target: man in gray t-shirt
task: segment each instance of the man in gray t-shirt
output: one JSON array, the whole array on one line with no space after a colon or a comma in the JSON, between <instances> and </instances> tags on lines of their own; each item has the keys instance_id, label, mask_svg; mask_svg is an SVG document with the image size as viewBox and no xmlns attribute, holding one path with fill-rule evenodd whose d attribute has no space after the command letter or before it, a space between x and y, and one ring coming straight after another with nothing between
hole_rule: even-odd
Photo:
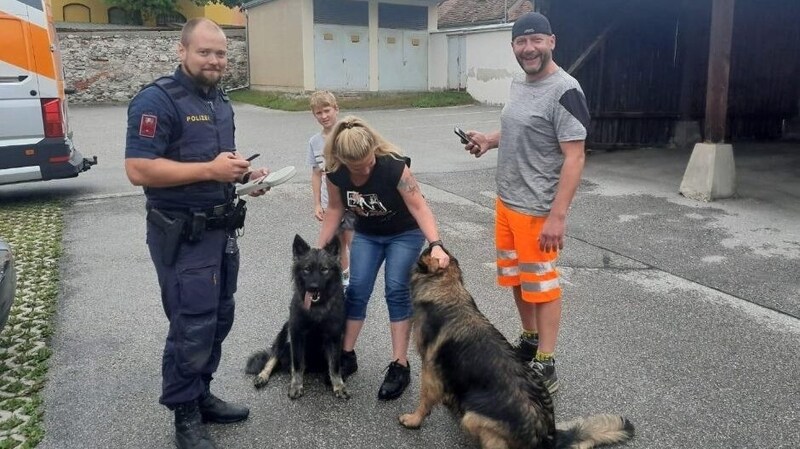
<instances>
[{"instance_id":1,"label":"man in gray t-shirt","mask_svg":"<svg viewBox=\"0 0 800 449\"><path fill-rule=\"evenodd\" d=\"M559 250L563 248L567 212L579 184L584 162L584 147L589 121L589 114L584 95L578 82L551 59L555 41L548 19L538 13L528 13L516 20L512 29L512 49L519 64L525 73L512 79L509 100L501 112L501 129L492 133L466 132L470 139L464 147L477 158L493 148L498 148L496 219L497 273L499 285L512 287L523 330L516 345L517 353L543 374L546 385L552 394L558 387L554 356L561 315L561 289L555 263Z\"/></svg>"}]
</instances>

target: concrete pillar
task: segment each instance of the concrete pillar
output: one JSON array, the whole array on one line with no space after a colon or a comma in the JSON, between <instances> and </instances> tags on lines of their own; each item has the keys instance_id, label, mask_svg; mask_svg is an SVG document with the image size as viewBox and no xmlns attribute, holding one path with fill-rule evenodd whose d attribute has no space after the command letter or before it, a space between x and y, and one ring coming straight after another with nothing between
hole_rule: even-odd
<instances>
[{"instance_id":1,"label":"concrete pillar","mask_svg":"<svg viewBox=\"0 0 800 449\"><path fill-rule=\"evenodd\" d=\"M730 61L735 0L713 0L711 18L709 60L706 100L705 127L705 143L696 143L680 187L680 193L689 198L705 201L730 197L735 194L735 166L732 145L723 143L726 131Z\"/></svg>"},{"instance_id":2,"label":"concrete pillar","mask_svg":"<svg viewBox=\"0 0 800 449\"><path fill-rule=\"evenodd\" d=\"M728 198L735 194L735 166L732 145L720 143L696 143L680 186L680 193L688 198L701 201L711 201L715 199Z\"/></svg>"}]
</instances>

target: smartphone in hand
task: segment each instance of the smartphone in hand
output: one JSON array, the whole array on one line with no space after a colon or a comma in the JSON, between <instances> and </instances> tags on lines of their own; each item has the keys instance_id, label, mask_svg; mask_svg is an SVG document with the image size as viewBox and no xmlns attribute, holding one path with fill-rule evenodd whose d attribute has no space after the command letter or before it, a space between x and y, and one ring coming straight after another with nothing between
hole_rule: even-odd
<instances>
[{"instance_id":1,"label":"smartphone in hand","mask_svg":"<svg viewBox=\"0 0 800 449\"><path fill-rule=\"evenodd\" d=\"M458 136L460 137L461 143L466 145L467 144L472 142L472 141L463 130L456 126L455 128L454 126L454 133Z\"/></svg>"}]
</instances>

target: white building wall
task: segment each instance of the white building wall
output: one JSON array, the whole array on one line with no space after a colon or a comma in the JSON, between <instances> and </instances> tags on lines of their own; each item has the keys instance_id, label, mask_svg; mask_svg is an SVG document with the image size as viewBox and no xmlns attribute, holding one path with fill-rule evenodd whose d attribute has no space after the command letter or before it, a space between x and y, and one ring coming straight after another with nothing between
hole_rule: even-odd
<instances>
[{"instance_id":1,"label":"white building wall","mask_svg":"<svg viewBox=\"0 0 800 449\"><path fill-rule=\"evenodd\" d=\"M507 101L512 77L516 73L522 73L511 48L511 24L502 24L479 27L441 31L431 34L429 76L429 88L434 89L442 89L447 87L447 35L464 34L466 37L466 60L467 92L474 98L483 103L497 105L503 104Z\"/></svg>"},{"instance_id":2,"label":"white building wall","mask_svg":"<svg viewBox=\"0 0 800 449\"><path fill-rule=\"evenodd\" d=\"M443 33L431 33L429 37L428 48L428 78L429 90L443 90L447 88L448 50L447 46L448 42L447 34Z\"/></svg>"},{"instance_id":3,"label":"white building wall","mask_svg":"<svg viewBox=\"0 0 800 449\"><path fill-rule=\"evenodd\" d=\"M305 55L304 28L307 27L303 23L304 9L311 0L293 1L286 0L267 3L247 11L247 36L250 82L252 88L266 90L277 89L302 90L305 86L306 75L304 71L306 65L304 61L305 57L313 58L313 53Z\"/></svg>"},{"instance_id":4,"label":"white building wall","mask_svg":"<svg viewBox=\"0 0 800 449\"><path fill-rule=\"evenodd\" d=\"M489 104L504 104L508 99L509 91L513 74L522 72L512 52L510 28L489 32L472 34L467 36L466 48L467 90L477 101Z\"/></svg>"},{"instance_id":5,"label":"white building wall","mask_svg":"<svg viewBox=\"0 0 800 449\"><path fill-rule=\"evenodd\" d=\"M300 0L302 45L303 83L304 91L315 90L316 81L315 74L314 34L313 9L313 0Z\"/></svg>"}]
</instances>

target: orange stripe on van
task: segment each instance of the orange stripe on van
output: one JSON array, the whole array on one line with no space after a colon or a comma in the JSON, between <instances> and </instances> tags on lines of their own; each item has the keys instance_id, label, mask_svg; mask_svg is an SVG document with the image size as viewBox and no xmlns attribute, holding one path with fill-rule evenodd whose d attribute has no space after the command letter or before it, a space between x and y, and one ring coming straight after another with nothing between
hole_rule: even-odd
<instances>
[{"instance_id":1,"label":"orange stripe on van","mask_svg":"<svg viewBox=\"0 0 800 449\"><path fill-rule=\"evenodd\" d=\"M13 26L0 26L0 42L4 43L0 48L0 60L10 64L52 79L56 78L56 74L52 51L50 49L50 40L47 29L35 25L11 15L0 12L0 18L8 24L12 21L20 23L23 35L29 36L32 54L30 59L26 51L20 51L19 46L9 45L9 42L19 41L20 37L19 32L21 28Z\"/></svg>"}]
</instances>

